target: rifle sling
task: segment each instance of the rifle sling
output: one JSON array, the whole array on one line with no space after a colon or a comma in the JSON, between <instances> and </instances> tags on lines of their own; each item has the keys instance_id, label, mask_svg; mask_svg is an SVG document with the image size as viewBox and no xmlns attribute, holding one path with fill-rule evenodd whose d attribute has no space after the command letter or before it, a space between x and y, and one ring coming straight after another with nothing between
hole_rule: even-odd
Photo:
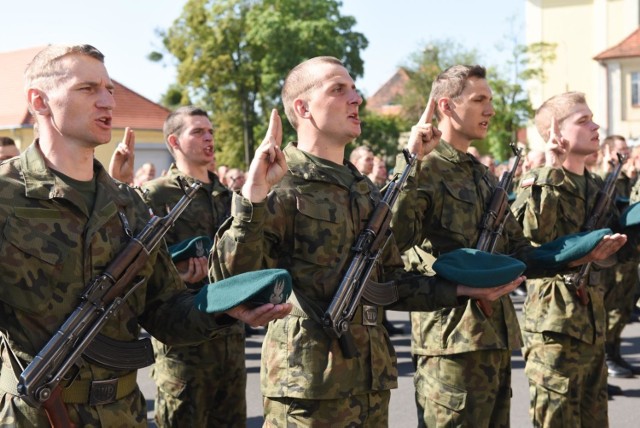
<instances>
[{"instance_id":1,"label":"rifle sling","mask_svg":"<svg viewBox=\"0 0 640 428\"><path fill-rule=\"evenodd\" d=\"M151 340L148 338L129 342L116 340L100 334L98 334L87 348L84 350L83 357L93 363L112 370L136 370L150 365L155 362Z\"/></svg>"}]
</instances>

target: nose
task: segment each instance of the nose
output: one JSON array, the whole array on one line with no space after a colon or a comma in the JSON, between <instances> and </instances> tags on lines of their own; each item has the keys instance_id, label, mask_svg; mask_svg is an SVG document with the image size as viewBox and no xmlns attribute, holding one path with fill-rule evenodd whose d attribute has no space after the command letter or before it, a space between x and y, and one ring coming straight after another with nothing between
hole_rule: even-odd
<instances>
[{"instance_id":1,"label":"nose","mask_svg":"<svg viewBox=\"0 0 640 428\"><path fill-rule=\"evenodd\" d=\"M110 91L103 87L100 91L100 95L96 104L100 108L105 108L111 110L115 108L116 104L115 99L113 95Z\"/></svg>"},{"instance_id":2,"label":"nose","mask_svg":"<svg viewBox=\"0 0 640 428\"><path fill-rule=\"evenodd\" d=\"M213 135L214 135L212 131L208 131L204 133L204 140L208 142L211 141L213 141Z\"/></svg>"},{"instance_id":3,"label":"nose","mask_svg":"<svg viewBox=\"0 0 640 428\"><path fill-rule=\"evenodd\" d=\"M355 88L352 91L352 95L350 101L351 104L357 104L358 106L362 104L363 100L363 99Z\"/></svg>"},{"instance_id":4,"label":"nose","mask_svg":"<svg viewBox=\"0 0 640 428\"><path fill-rule=\"evenodd\" d=\"M489 116L495 116L496 113L492 102L489 102L485 111L485 114Z\"/></svg>"}]
</instances>

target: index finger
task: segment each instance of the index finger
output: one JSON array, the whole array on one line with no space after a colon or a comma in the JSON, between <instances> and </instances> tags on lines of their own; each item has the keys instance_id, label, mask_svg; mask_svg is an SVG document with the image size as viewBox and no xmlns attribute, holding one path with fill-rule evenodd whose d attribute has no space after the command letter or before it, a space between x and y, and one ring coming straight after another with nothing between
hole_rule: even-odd
<instances>
[{"instance_id":1,"label":"index finger","mask_svg":"<svg viewBox=\"0 0 640 428\"><path fill-rule=\"evenodd\" d=\"M555 121L555 117L552 116L551 118L551 122L550 126L552 134L552 136L556 137L560 135L560 131L559 126L556 120Z\"/></svg>"},{"instance_id":2,"label":"index finger","mask_svg":"<svg viewBox=\"0 0 640 428\"><path fill-rule=\"evenodd\" d=\"M132 147L133 141L133 132L130 127L126 127L124 133L123 139L123 143L130 149Z\"/></svg>"},{"instance_id":3,"label":"index finger","mask_svg":"<svg viewBox=\"0 0 640 428\"><path fill-rule=\"evenodd\" d=\"M267 135L267 140L269 136L271 136L275 139L277 138L277 134L279 129L279 123L280 119L278 114L277 109L273 108L271 113L270 118L269 124L266 135Z\"/></svg>"},{"instance_id":4,"label":"index finger","mask_svg":"<svg viewBox=\"0 0 640 428\"><path fill-rule=\"evenodd\" d=\"M435 111L436 103L435 105L435 100L434 98L430 96L428 100L427 105L418 123L419 124L427 124L431 123Z\"/></svg>"}]
</instances>

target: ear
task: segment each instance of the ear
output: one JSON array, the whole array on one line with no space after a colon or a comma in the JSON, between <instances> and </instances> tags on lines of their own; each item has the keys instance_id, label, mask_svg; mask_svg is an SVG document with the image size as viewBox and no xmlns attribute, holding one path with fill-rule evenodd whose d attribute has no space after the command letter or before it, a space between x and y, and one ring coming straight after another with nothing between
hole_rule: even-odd
<instances>
[{"instance_id":1,"label":"ear","mask_svg":"<svg viewBox=\"0 0 640 428\"><path fill-rule=\"evenodd\" d=\"M167 141L169 145L174 151L178 148L179 148L179 141L177 137L173 134L171 134L167 137Z\"/></svg>"},{"instance_id":2,"label":"ear","mask_svg":"<svg viewBox=\"0 0 640 428\"><path fill-rule=\"evenodd\" d=\"M438 106L439 110L444 114L442 115L450 115L453 111L455 107L451 99L447 97L443 97L438 100Z\"/></svg>"},{"instance_id":3,"label":"ear","mask_svg":"<svg viewBox=\"0 0 640 428\"><path fill-rule=\"evenodd\" d=\"M47 95L43 91L34 88L30 88L27 92L27 99L32 111L40 115L45 115L50 114L50 109Z\"/></svg>"},{"instance_id":4,"label":"ear","mask_svg":"<svg viewBox=\"0 0 640 428\"><path fill-rule=\"evenodd\" d=\"M308 103L307 101L300 99L296 99L293 104L294 110L296 114L300 117L307 119L310 117L310 113Z\"/></svg>"}]
</instances>

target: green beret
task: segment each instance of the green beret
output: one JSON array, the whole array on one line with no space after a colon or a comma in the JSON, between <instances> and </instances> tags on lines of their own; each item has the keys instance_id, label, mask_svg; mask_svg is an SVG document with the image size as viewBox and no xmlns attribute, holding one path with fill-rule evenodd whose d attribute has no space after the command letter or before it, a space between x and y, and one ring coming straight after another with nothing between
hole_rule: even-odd
<instances>
[{"instance_id":1,"label":"green beret","mask_svg":"<svg viewBox=\"0 0 640 428\"><path fill-rule=\"evenodd\" d=\"M528 259L529 263L535 265L542 265L549 268L554 268L562 266L579 259L587 255L594 249L604 236L612 234L612 229L604 228L591 231L565 235L538 247L531 253Z\"/></svg>"},{"instance_id":2,"label":"green beret","mask_svg":"<svg viewBox=\"0 0 640 428\"><path fill-rule=\"evenodd\" d=\"M265 269L236 275L204 286L195 297L194 305L200 312L213 313L223 312L242 303L258 306L268 303L278 304L286 302L291 293L292 287L292 280L290 274L285 269Z\"/></svg>"},{"instance_id":3,"label":"green beret","mask_svg":"<svg viewBox=\"0 0 640 428\"><path fill-rule=\"evenodd\" d=\"M174 263L191 258L202 257L208 256L214 242L207 236L199 236L188 239L168 247L172 259Z\"/></svg>"},{"instance_id":4,"label":"green beret","mask_svg":"<svg viewBox=\"0 0 640 428\"><path fill-rule=\"evenodd\" d=\"M506 284L516 279L524 272L526 265L521 261L505 255L495 254L468 248L460 248L439 256L433 265L434 271L444 278L455 283L477 288L487 288Z\"/></svg>"},{"instance_id":5,"label":"green beret","mask_svg":"<svg viewBox=\"0 0 640 428\"><path fill-rule=\"evenodd\" d=\"M631 205L625 209L622 213L620 217L620 224L623 228L638 225L640 222L640 201Z\"/></svg>"}]
</instances>

